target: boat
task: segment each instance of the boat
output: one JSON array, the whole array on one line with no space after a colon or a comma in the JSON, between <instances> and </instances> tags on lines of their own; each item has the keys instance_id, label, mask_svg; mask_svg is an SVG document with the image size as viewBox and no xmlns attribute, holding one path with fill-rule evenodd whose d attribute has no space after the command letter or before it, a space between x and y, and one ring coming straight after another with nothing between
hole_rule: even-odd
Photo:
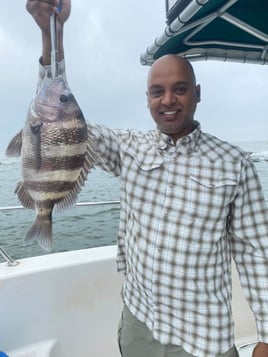
<instances>
[{"instance_id":1,"label":"boat","mask_svg":"<svg viewBox=\"0 0 268 357\"><path fill-rule=\"evenodd\" d=\"M251 155L252 159L254 162L267 161L268 161L268 151L261 151L263 152L259 152L253 153Z\"/></svg>"},{"instance_id":2,"label":"boat","mask_svg":"<svg viewBox=\"0 0 268 357\"><path fill-rule=\"evenodd\" d=\"M175 54L186 57L189 61L214 60L228 62L232 62L258 64L267 64L268 60L268 56L267 47L268 43L267 14L268 6L267 2L260 0L166 0L166 11L167 25L164 30L146 50L141 56L141 63L145 65L150 65L158 58L166 54Z\"/></svg>"},{"instance_id":3,"label":"boat","mask_svg":"<svg viewBox=\"0 0 268 357\"><path fill-rule=\"evenodd\" d=\"M116 273L116 246L103 247L77 250L28 258L17 261L11 258L2 246L0 253L6 261L0 264L0 294L1 298L0 311L1 326L0 331L0 350L10 357L40 357L101 356L120 357L117 342L117 326L122 306L120 295L122 276ZM268 64L268 3L258 0L166 0L166 9L167 25L163 32L141 56L141 64L149 65L164 54L171 53L182 55L191 61L208 60L234 61L243 63ZM233 263L233 312L235 324L235 340L241 357L251 356L257 337L254 318L243 295L236 270Z\"/></svg>"},{"instance_id":4,"label":"boat","mask_svg":"<svg viewBox=\"0 0 268 357\"><path fill-rule=\"evenodd\" d=\"M117 342L117 328L122 306L120 295L122 276L116 272L115 260L116 254L116 245L98 248L84 249L23 259L18 262L14 261L10 256L5 256L8 262L0 264L0 286L1 296L0 313L1 319L0 350L4 351L9 357L40 357L101 356L120 357ZM237 274L233 265L233 305L236 343L246 354L254 346L256 339L256 334L254 318L242 293ZM246 357L247 354L240 355Z\"/></svg>"}]
</instances>

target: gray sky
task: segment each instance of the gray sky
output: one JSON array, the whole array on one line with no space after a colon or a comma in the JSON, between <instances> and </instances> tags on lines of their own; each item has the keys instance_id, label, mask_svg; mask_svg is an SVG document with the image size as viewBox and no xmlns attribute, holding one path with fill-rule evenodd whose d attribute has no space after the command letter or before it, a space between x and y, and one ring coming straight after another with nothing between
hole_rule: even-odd
<instances>
[{"instance_id":1,"label":"gray sky","mask_svg":"<svg viewBox=\"0 0 268 357\"><path fill-rule=\"evenodd\" d=\"M139 61L140 55L165 28L165 0L101 0L97 1L81 0L73 0L71 16L65 27L65 51L68 82L84 113L87 120L104 124L114 128L133 128L145 131L155 127L147 109L145 92L148 67L142 66ZM230 141L253 140L268 140L267 109L268 91L267 87L268 77L268 67L245 64L231 64L210 61L194 63L197 81L202 87L201 102L197 107L196 118L201 122L203 130ZM30 101L35 94L38 69L38 60L41 48L40 32L25 8L26 0L8 0L2 8L0 15L0 76L1 80L0 95L1 99L0 114L0 152L4 151L9 141L23 126Z\"/></svg>"}]
</instances>

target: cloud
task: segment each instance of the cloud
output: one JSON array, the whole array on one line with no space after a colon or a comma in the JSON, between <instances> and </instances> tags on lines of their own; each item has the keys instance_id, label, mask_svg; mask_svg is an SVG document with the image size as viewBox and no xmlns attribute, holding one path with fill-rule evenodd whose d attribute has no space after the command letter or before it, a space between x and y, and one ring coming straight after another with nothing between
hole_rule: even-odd
<instances>
[{"instance_id":1,"label":"cloud","mask_svg":"<svg viewBox=\"0 0 268 357\"><path fill-rule=\"evenodd\" d=\"M128 1L114 0L104 0L96 2L85 0L73 0L71 17L65 27L65 51L68 81L87 119L113 127L132 128L146 130L155 127L147 109L145 92L148 67L142 66L139 61L140 54L161 34L165 26L165 1L145 0ZM227 140L250 140L267 139L266 109L267 91L265 87L267 75L267 66L244 65L212 62L194 62L194 66L198 80L202 86L202 101L198 106L196 117L202 124L203 129ZM23 126L30 100L34 96L37 81L38 61L41 51L41 38L39 29L25 9L25 0L6 1L0 13L0 76L1 80L0 93L1 102L0 111L0 151L4 150L12 136Z\"/></svg>"},{"instance_id":2,"label":"cloud","mask_svg":"<svg viewBox=\"0 0 268 357\"><path fill-rule=\"evenodd\" d=\"M267 66L259 66L251 64L227 63L215 62L211 61L207 62L193 63L197 74L197 79L201 84L201 96L202 100L198 108L196 117L202 124L203 129L226 140L233 141L267 140L267 116L264 103L265 103L267 95L264 78L268 75L268 70Z\"/></svg>"},{"instance_id":3,"label":"cloud","mask_svg":"<svg viewBox=\"0 0 268 357\"><path fill-rule=\"evenodd\" d=\"M10 57L15 55L16 51L15 52L16 48L15 43L11 37L7 35L5 28L0 27L0 67L8 65L9 59Z\"/></svg>"}]
</instances>

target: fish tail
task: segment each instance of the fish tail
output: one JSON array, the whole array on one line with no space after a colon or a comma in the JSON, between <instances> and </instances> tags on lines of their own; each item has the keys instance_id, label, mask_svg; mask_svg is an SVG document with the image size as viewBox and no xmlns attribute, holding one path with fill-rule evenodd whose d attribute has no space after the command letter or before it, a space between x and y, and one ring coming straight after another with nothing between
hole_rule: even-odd
<instances>
[{"instance_id":1,"label":"fish tail","mask_svg":"<svg viewBox=\"0 0 268 357\"><path fill-rule=\"evenodd\" d=\"M24 239L24 244L37 240L41 248L45 249L47 251L51 251L52 247L52 222L51 217L47 217L45 218L41 216L41 217L37 215L31 227L27 233Z\"/></svg>"}]
</instances>

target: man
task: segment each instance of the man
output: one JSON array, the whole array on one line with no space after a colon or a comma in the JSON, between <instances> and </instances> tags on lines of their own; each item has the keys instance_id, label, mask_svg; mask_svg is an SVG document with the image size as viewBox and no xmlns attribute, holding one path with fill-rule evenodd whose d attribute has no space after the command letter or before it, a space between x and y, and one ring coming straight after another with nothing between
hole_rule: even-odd
<instances>
[{"instance_id":1,"label":"man","mask_svg":"<svg viewBox=\"0 0 268 357\"><path fill-rule=\"evenodd\" d=\"M157 128L146 134L135 131L112 130L98 125L88 125L94 135L98 154L97 165L121 178L121 211L118 242L117 267L125 276L122 292L124 306L119 331L119 344L122 357L224 357L234 357L238 355L234 346L233 325L231 310L231 255L234 257L245 293L255 315L260 341L254 351L253 357L268 357L268 261L268 221L267 210L256 171L248 155L235 147L201 131L200 124L194 120L194 114L200 98L200 86L196 84L193 68L186 60L169 54L155 62L148 74L148 106ZM28 0L27 8L41 28L43 45L39 78L50 74L50 48L49 15L59 3L55 0ZM64 76L63 26L70 13L70 0L63 0L59 21L59 49L60 71Z\"/></svg>"}]
</instances>

